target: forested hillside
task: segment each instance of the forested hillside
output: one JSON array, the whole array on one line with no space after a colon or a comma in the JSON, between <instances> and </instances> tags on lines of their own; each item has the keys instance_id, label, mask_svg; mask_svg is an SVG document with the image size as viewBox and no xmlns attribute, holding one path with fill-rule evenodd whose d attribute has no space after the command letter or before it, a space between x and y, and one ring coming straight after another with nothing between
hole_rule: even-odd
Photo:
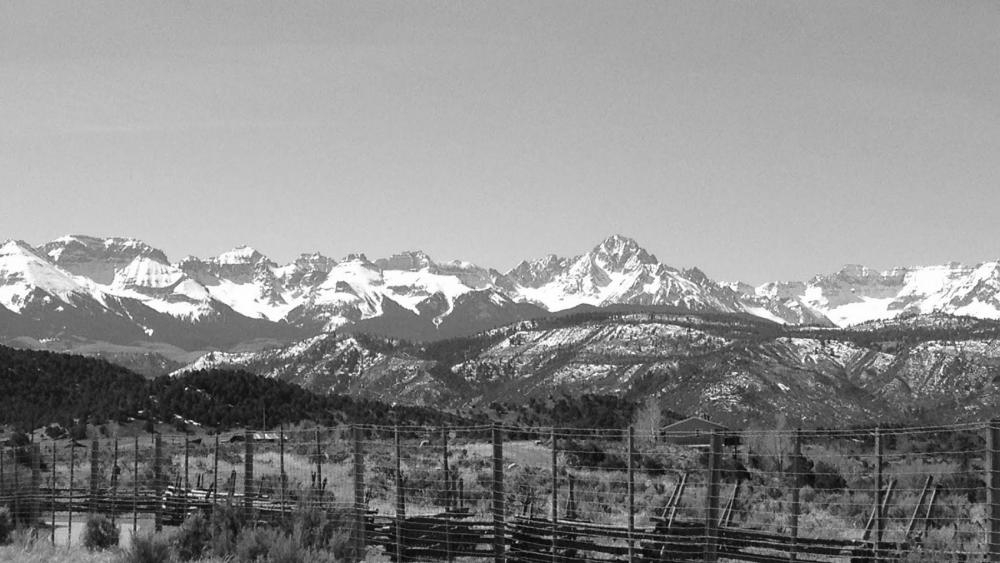
<instances>
[{"instance_id":1,"label":"forested hillside","mask_svg":"<svg viewBox=\"0 0 1000 563\"><path fill-rule=\"evenodd\" d=\"M524 402L492 404L450 411L339 394L318 394L295 384L241 370L211 369L193 371L177 376L162 376L151 380L103 360L76 355L14 349L0 346L0 424L27 431L54 425L82 436L88 424L97 426L110 421L124 422L132 420L169 423L181 430L192 423L217 428L267 428L307 421L329 426L343 423L419 425L427 426L485 424L495 421L524 425L579 427L627 427L637 404L617 396L562 394Z\"/></svg>"},{"instance_id":2,"label":"forested hillside","mask_svg":"<svg viewBox=\"0 0 1000 563\"><path fill-rule=\"evenodd\" d=\"M0 346L0 424L30 430L54 424L68 428L88 423L96 425L111 421L135 419L174 423L183 427L184 420L215 427L259 427L309 420L326 425L342 423L388 423L433 425L466 423L470 420L425 407L392 405L375 400L338 395L320 395L293 384L240 371L216 369L192 372L178 377L163 376L150 380L106 361L81 356L14 349Z\"/></svg>"},{"instance_id":3,"label":"forested hillside","mask_svg":"<svg viewBox=\"0 0 1000 563\"><path fill-rule=\"evenodd\" d=\"M800 424L806 427L908 422L935 423L989 418L1000 403L1000 322L939 314L902 317L849 329L785 326L747 315L687 312L663 307L618 306L520 322L464 338L421 343L345 334L323 336L263 352L206 356L190 369L237 368L295 383L317 392L332 392L439 407L484 408L494 403L520 406L533 401L544 406L551 397L611 396L638 404L654 397L664 412L706 415L734 426Z\"/></svg>"}]
</instances>

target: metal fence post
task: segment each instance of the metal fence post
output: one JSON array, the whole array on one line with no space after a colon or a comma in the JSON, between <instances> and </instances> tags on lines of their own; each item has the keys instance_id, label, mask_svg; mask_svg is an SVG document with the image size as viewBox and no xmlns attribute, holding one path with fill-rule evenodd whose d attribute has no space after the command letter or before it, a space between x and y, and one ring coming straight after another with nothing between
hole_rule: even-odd
<instances>
[{"instance_id":1,"label":"metal fence post","mask_svg":"<svg viewBox=\"0 0 1000 563\"><path fill-rule=\"evenodd\" d=\"M708 463L708 480L706 494L705 541L704 560L708 563L714 563L718 557L718 545L719 479L722 443L721 436L719 430L713 430L711 436L711 448Z\"/></svg>"},{"instance_id":2,"label":"metal fence post","mask_svg":"<svg viewBox=\"0 0 1000 563\"><path fill-rule=\"evenodd\" d=\"M353 426L354 454L354 486L355 500L354 504L355 514L355 533L354 537L355 547L355 561L361 561L365 559L366 545L366 525L365 484L365 464L361 438L361 427Z\"/></svg>"},{"instance_id":3,"label":"metal fence post","mask_svg":"<svg viewBox=\"0 0 1000 563\"><path fill-rule=\"evenodd\" d=\"M503 447L501 431L499 424L494 423L492 430L493 460L492 506L494 529L494 563L503 563L505 548L505 528L504 521L505 513L503 451Z\"/></svg>"},{"instance_id":4,"label":"metal fence post","mask_svg":"<svg viewBox=\"0 0 1000 563\"><path fill-rule=\"evenodd\" d=\"M1000 562L1000 419L993 418L988 424L988 477L987 481L988 487L987 491L988 495L989 513L988 562Z\"/></svg>"}]
</instances>

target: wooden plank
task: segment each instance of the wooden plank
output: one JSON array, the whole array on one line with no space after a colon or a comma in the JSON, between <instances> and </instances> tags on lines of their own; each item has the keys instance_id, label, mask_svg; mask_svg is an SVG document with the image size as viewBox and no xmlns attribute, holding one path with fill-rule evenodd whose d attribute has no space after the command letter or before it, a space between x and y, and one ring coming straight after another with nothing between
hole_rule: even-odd
<instances>
[{"instance_id":1,"label":"wooden plank","mask_svg":"<svg viewBox=\"0 0 1000 563\"><path fill-rule=\"evenodd\" d=\"M928 475L923 488L907 526L905 538L909 539L914 533L918 515L922 506L923 505L930 490L933 480L933 475Z\"/></svg>"}]
</instances>

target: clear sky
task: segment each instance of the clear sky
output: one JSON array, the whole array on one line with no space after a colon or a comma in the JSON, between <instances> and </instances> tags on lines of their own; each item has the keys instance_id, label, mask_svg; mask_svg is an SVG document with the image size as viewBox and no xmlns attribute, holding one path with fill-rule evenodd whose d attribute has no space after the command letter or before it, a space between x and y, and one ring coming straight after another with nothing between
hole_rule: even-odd
<instances>
[{"instance_id":1,"label":"clear sky","mask_svg":"<svg viewBox=\"0 0 1000 563\"><path fill-rule=\"evenodd\" d=\"M67 233L135 236L165 250L173 260L188 254L208 256L248 242L281 263L302 252L318 250L335 257L359 250L374 258L417 247L440 259L460 258L504 270L523 258L582 253L613 232L631 236L669 265L701 268L717 280L801 279L854 262L879 267L1000 259L1000 1L897 2L509 1L279 1L62 2L9 0L0 4L0 235L37 244Z\"/></svg>"}]
</instances>

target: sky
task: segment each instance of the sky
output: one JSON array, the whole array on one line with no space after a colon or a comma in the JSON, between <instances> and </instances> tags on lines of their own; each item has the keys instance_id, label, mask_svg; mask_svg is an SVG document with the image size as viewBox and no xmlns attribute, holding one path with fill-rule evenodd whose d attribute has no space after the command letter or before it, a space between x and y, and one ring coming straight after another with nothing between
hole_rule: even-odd
<instances>
[{"instance_id":1,"label":"sky","mask_svg":"<svg viewBox=\"0 0 1000 563\"><path fill-rule=\"evenodd\" d=\"M855 262L878 268L1000 259L1000 3L994 1L812 2L549 1L537 2L363 1L63 2L11 0L0 4L0 236L39 244L68 233L138 237L177 258L212 255L248 243L280 263L314 250L336 257L360 250L372 258L420 248L438 260L462 259L505 271L524 258L583 253L614 232L632 237L668 265L701 268L714 279L753 281L804 279Z\"/></svg>"}]
</instances>

